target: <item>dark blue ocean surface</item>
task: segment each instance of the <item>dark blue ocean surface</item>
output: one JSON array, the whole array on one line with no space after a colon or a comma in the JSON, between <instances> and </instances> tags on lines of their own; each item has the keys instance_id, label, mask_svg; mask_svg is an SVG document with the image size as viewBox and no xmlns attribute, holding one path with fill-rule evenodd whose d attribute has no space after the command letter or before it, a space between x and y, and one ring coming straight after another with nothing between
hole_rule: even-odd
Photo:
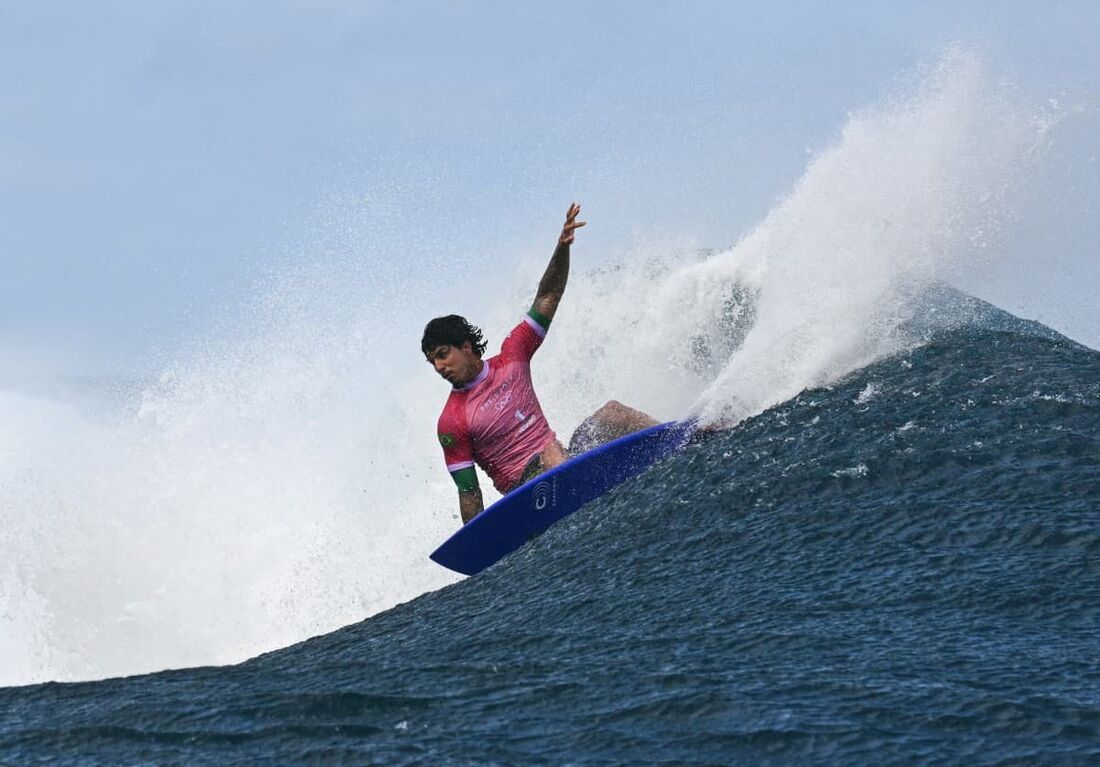
<instances>
[{"instance_id":1,"label":"dark blue ocean surface","mask_svg":"<svg viewBox=\"0 0 1100 767\"><path fill-rule=\"evenodd\" d=\"M341 630L233 667L195 669L93 683L41 685L0 691L0 762L64 761L96 763L603 764L1100 764L1100 355L1034 326L1012 322L939 333L917 349L872 365L829 388L811 390L734 428L705 439L561 523L515 555L477 576Z\"/></svg>"}]
</instances>

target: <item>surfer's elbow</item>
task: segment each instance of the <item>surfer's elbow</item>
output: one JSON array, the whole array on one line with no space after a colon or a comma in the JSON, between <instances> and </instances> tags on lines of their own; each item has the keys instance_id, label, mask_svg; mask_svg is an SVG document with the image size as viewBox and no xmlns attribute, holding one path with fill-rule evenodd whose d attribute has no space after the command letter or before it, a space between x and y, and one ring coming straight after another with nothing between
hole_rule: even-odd
<instances>
[{"instance_id":1,"label":"surfer's elbow","mask_svg":"<svg viewBox=\"0 0 1100 767\"><path fill-rule=\"evenodd\" d=\"M534 304L535 310L548 319L553 319L563 294L562 292L540 292L536 297Z\"/></svg>"}]
</instances>

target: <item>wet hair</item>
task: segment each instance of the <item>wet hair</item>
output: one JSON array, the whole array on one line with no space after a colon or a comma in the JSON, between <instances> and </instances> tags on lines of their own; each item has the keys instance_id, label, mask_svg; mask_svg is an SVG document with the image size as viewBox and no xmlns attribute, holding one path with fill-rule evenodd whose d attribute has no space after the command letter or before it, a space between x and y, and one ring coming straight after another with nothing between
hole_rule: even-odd
<instances>
[{"instance_id":1,"label":"wet hair","mask_svg":"<svg viewBox=\"0 0 1100 767\"><path fill-rule=\"evenodd\" d=\"M433 349L443 345L460 346L467 341L470 341L473 351L480 357L484 352L487 345L479 328L470 324L465 318L457 315L449 315L431 320L425 327L421 343L422 352L426 355Z\"/></svg>"}]
</instances>

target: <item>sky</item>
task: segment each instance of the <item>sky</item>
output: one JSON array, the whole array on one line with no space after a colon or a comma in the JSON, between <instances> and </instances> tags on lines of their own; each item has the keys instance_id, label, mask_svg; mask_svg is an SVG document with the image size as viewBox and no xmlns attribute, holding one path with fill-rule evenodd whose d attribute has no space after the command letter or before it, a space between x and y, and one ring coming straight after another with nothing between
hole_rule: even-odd
<instances>
[{"instance_id":1,"label":"sky","mask_svg":"<svg viewBox=\"0 0 1100 767\"><path fill-rule=\"evenodd\" d=\"M1020 315L1040 321L1100 349L1100 218L1095 214L1100 195L1100 6L1094 3L972 2L704 2L511 3L331 2L0 2L0 380L34 369L48 375L148 375L197 338L216 337L280 275L330 273L335 281L379 282L393 299L395 325L423 323L404 296L461 304L466 292L492 290L494 275L550 241L570 199L584 202L591 265L629 257L632 242L664 240L727 248L749 232L798 180L814 153L833 142L849 114L887 98L951 44L972 48L1024 101L1064 111L1050 149L1023 192L994 262L959 278L959 286Z\"/></svg>"}]
</instances>

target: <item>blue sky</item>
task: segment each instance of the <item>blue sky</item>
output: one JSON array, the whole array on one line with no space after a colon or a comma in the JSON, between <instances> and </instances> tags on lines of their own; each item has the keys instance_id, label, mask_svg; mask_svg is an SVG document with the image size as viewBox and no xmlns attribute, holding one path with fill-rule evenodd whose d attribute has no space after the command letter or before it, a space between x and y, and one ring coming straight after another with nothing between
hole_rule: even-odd
<instances>
[{"instance_id":1,"label":"blue sky","mask_svg":"<svg viewBox=\"0 0 1100 767\"><path fill-rule=\"evenodd\" d=\"M1028 100L1073 105L1014 232L1000 270L967 287L1013 311L1042 320L1093 346L1100 346L1099 166L1100 11L1095 3L860 3L404 3L393 2L5 3L0 12L0 366L37 365L65 372L148 372L188 339L212 333L267 276L305 261L319 268L385 272L415 288L500 270L511 254L549 237L570 198L581 197L593 222L585 237L591 252L615 257L632 238L673 234L718 247L731 245L768 211L799 177L811 153L832 141L848 113L877 102L949 42L972 46Z\"/></svg>"}]
</instances>

